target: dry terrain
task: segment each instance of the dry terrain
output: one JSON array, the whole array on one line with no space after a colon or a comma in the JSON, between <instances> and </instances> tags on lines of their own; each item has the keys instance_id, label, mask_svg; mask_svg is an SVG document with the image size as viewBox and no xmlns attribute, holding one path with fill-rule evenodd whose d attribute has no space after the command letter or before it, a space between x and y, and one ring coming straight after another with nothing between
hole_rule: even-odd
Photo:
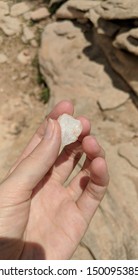
<instances>
[{"instance_id":1,"label":"dry terrain","mask_svg":"<svg viewBox=\"0 0 138 280\"><path fill-rule=\"evenodd\" d=\"M71 0L64 2L53 16L48 12L46 1L35 0L31 1L2 0L0 4L0 134L0 179L2 180L33 133L46 115L59 100L70 99L75 104L75 115L86 115L92 123L92 133L96 136L106 151L111 180L108 191L87 232L72 259L138 259L138 138L138 113L137 109L138 101L138 17L132 8L130 18L120 10L114 10L108 0L104 2L91 0L81 1ZM83 163L80 162L73 174L74 175ZM46 102L50 93L50 97L47 104ZM39 11L41 7L46 9ZM40 70L37 69L40 64Z\"/></svg>"}]
</instances>

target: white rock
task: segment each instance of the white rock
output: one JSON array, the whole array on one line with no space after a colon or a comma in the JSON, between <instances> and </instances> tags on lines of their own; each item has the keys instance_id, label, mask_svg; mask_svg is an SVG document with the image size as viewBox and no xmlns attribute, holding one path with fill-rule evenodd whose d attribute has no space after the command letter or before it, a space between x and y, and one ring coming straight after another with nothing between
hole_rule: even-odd
<instances>
[{"instance_id":1,"label":"white rock","mask_svg":"<svg viewBox=\"0 0 138 280\"><path fill-rule=\"evenodd\" d=\"M28 3L22 2L20 3L14 4L11 8L11 16L15 17L18 16L19 16L29 11L30 9L29 5L26 4Z\"/></svg>"},{"instance_id":2,"label":"white rock","mask_svg":"<svg viewBox=\"0 0 138 280\"><path fill-rule=\"evenodd\" d=\"M2 53L0 53L0 62L1 64L7 62L8 59L7 56Z\"/></svg>"},{"instance_id":3,"label":"white rock","mask_svg":"<svg viewBox=\"0 0 138 280\"><path fill-rule=\"evenodd\" d=\"M60 125L61 129L61 140L62 138L61 145L62 149L67 145L72 143L76 141L77 141L78 138L82 131L82 126L80 121L75 119L71 116L67 114L62 114L64 115L59 116L58 121Z\"/></svg>"},{"instance_id":4,"label":"white rock","mask_svg":"<svg viewBox=\"0 0 138 280\"><path fill-rule=\"evenodd\" d=\"M47 18L50 14L48 10L49 9L44 8L46 7L41 7L43 8L40 8L32 12L31 13L31 18L33 21L37 21Z\"/></svg>"}]
</instances>

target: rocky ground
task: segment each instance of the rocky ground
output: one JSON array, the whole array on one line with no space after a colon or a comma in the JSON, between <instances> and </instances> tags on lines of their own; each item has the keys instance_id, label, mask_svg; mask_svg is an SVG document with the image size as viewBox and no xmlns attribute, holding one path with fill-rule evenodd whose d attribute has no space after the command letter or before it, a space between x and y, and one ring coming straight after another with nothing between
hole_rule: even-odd
<instances>
[{"instance_id":1,"label":"rocky ground","mask_svg":"<svg viewBox=\"0 0 138 280\"><path fill-rule=\"evenodd\" d=\"M0 115L0 140L1 146L0 169L0 179L2 179L37 127L44 117L59 100L66 99L71 99L75 106L75 115L83 114L89 118L92 124L92 133L96 136L105 149L111 177L110 186L104 199L78 249L72 259L138 259L138 237L137 233L138 225L138 115L137 107L138 103L138 17L137 0L129 1L76 0L30 1L2 1L0 3ZM73 175L77 172L83 162L80 162ZM38 63L43 77L38 70ZM49 102L45 104L50 94Z\"/></svg>"},{"instance_id":2,"label":"rocky ground","mask_svg":"<svg viewBox=\"0 0 138 280\"><path fill-rule=\"evenodd\" d=\"M43 20L39 21L36 24L31 18L30 12L37 10L41 7L45 7L43 1L30 1L26 2L12 1L0 1L0 113L0 132L1 154L0 163L1 173L0 177L2 178L5 173L16 157L19 152L23 148L24 144L28 141L29 137L44 117L47 112L47 105L44 105L40 100L43 89L43 85L41 84L41 77L38 73L38 49L40 42L41 33L45 25L48 23L49 19L47 18L49 14L47 10Z\"/></svg>"}]
</instances>

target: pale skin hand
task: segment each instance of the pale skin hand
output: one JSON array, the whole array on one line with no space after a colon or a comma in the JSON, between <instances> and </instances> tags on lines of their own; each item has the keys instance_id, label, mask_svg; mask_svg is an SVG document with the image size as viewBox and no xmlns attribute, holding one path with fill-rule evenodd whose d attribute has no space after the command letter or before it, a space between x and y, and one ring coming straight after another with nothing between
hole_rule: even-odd
<instances>
[{"instance_id":1,"label":"pale skin hand","mask_svg":"<svg viewBox=\"0 0 138 280\"><path fill-rule=\"evenodd\" d=\"M73 105L67 101L61 101L53 110L48 117L35 133L30 142L0 187L0 259L69 259L74 252L87 229L90 222L98 206L104 195L109 179L106 162L104 156L104 152L97 142L96 139L89 135L90 129L90 123L85 117L79 117L82 123L83 129L82 133L77 142L66 147L58 157L61 140L60 126L56 120L60 114L67 113L73 115ZM66 188L62 186L74 168L84 151L86 154L86 160L82 169ZM49 117L55 120L48 121Z\"/></svg>"}]
</instances>

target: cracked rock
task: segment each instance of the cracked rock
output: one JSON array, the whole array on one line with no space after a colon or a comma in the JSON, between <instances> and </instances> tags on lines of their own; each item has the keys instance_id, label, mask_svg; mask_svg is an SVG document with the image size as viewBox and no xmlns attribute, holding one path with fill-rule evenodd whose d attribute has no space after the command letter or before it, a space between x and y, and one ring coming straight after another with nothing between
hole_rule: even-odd
<instances>
[{"instance_id":1,"label":"cracked rock","mask_svg":"<svg viewBox=\"0 0 138 280\"><path fill-rule=\"evenodd\" d=\"M112 91L111 91L107 89L103 93L98 100L98 102L102 110L105 110L114 109L121 106L122 105L129 99L129 94L124 92L125 91L117 90L115 92L113 88Z\"/></svg>"},{"instance_id":2,"label":"cracked rock","mask_svg":"<svg viewBox=\"0 0 138 280\"><path fill-rule=\"evenodd\" d=\"M133 167L138 168L138 148L131 143L129 142L130 143L125 143L121 144L118 150L118 154L126 159Z\"/></svg>"}]
</instances>

